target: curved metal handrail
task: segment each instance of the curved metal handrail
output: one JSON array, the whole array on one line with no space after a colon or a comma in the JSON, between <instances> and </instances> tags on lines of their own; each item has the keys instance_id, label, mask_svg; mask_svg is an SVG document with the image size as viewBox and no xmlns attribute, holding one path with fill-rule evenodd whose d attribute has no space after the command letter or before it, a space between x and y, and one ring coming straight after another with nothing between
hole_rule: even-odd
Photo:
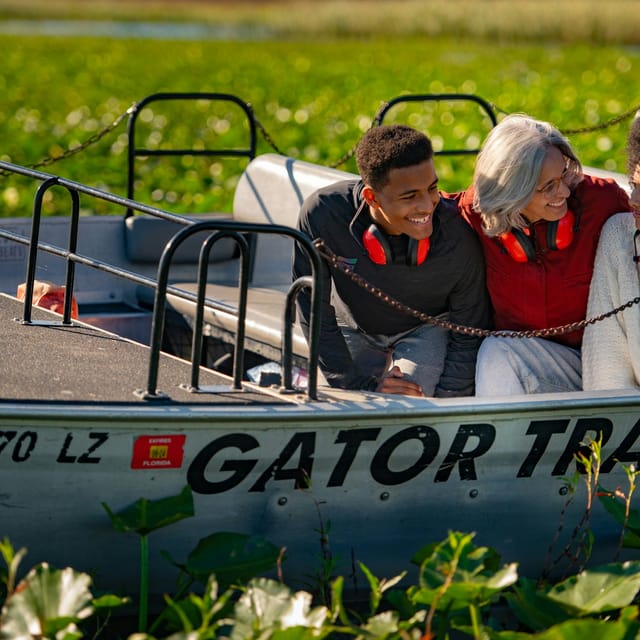
<instances>
[{"instance_id":1,"label":"curved metal handrail","mask_svg":"<svg viewBox=\"0 0 640 640\"><path fill-rule=\"evenodd\" d=\"M178 246L185 240L198 232L209 231L234 238L239 245L243 262L248 264L250 247L243 236L247 234L278 234L287 236L299 243L308 255L312 268L311 287L312 291L311 320L308 339L309 357L309 374L307 395L310 399L317 400L317 369L319 357L318 350L320 325L322 260L308 236L298 230L281 225L239 222L231 220L212 220L196 223L181 216L67 179L0 160L0 169L42 181L36 193L31 238L26 238L0 229L0 236L29 245L27 272L25 309L29 309L24 322L30 323L31 297L33 293L38 249L65 258L68 262L64 323L71 324L70 313L73 290L73 264L78 263L104 271L116 276L155 288L147 389L139 395L148 399L161 398L156 389L162 333L164 325L164 310L167 292L198 304L229 311L229 306L205 298L203 293L208 265L208 251L215 240L206 240L201 252L199 264L199 291L197 296L168 284L168 276L171 260ZM161 257L156 280L139 275L98 260L76 253L78 236L79 194L85 194L127 208L185 225L168 243ZM41 219L41 205L45 191L54 186L65 187L71 195L73 205L68 248L66 249L39 242L39 230ZM291 330L283 330L282 367L285 372L292 367ZM246 311L246 290L240 294L241 304L238 313L244 315ZM284 374L283 391L292 391L291 376ZM293 283L286 300L296 295L301 285ZM244 288L248 288L247 267L238 284ZM234 384L238 384L236 366L243 366L234 362ZM284 318L293 321L293 314L285 309ZM240 331L240 337L244 342L244 332Z\"/></svg>"}]
</instances>

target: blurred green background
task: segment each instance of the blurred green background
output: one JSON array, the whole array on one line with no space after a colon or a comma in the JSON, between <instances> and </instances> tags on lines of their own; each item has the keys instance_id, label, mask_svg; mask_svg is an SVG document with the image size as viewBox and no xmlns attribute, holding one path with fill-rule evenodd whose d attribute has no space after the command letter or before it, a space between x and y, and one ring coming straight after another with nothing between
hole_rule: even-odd
<instances>
[{"instance_id":1,"label":"blurred green background","mask_svg":"<svg viewBox=\"0 0 640 640\"><path fill-rule=\"evenodd\" d=\"M302 159L355 171L349 154L384 102L402 94L445 93L475 93L493 105L497 113L524 112L552 122L565 132L585 164L625 172L625 138L632 115L640 103L640 12L636 1L550 0L397 1L249 2L114 0L107 2L0 0L0 46L4 54L0 74L0 158L29 166L66 153L100 135L135 102L158 91L228 92L251 104L262 127L257 152L277 151ZM187 158L139 163L136 169L136 198L175 211L228 210L241 163ZM141 115L139 141L150 148L174 145L243 144L247 134L238 110L197 103L164 110L152 106ZM387 121L403 121L425 130L434 140L436 148L476 148L488 131L489 121L478 109L451 102L438 105L410 104L390 112ZM126 118L83 151L47 166L43 170L124 195L126 191ZM32 196L14 177L0 177L0 215L30 215ZM437 162L442 188L452 191L466 186L472 175L473 159L440 157Z\"/></svg>"}]
</instances>

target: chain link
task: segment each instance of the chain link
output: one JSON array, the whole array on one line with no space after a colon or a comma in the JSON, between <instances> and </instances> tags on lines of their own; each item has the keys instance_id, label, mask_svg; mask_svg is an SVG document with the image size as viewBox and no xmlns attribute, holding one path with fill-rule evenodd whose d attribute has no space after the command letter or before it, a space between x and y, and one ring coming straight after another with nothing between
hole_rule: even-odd
<instances>
[{"instance_id":1,"label":"chain link","mask_svg":"<svg viewBox=\"0 0 640 640\"><path fill-rule=\"evenodd\" d=\"M95 133L78 146L69 149L59 155L46 157L36 163L23 165L29 168L35 169L47 166L75 155L96 143L113 130L127 117L131 114L138 104L133 102L130 107L105 128ZM573 129L560 130L563 134L568 135L593 132L605 129L620 123L640 112L640 104L621 114L598 125ZM256 126L266 143L277 153L281 155L286 155L278 146L263 124L254 116ZM336 161L328 165L331 168L336 168L345 164L354 157L357 146L357 142L353 147L348 150L343 156ZM508 115L509 113L495 104L490 102L491 108L498 113ZM381 106L372 121L371 128L381 112L389 104L385 102ZM9 172L0 170L0 176L8 176Z\"/></svg>"},{"instance_id":2,"label":"chain link","mask_svg":"<svg viewBox=\"0 0 640 640\"><path fill-rule=\"evenodd\" d=\"M635 305L640 303L640 297L635 298L618 307L596 317L552 328L527 331L495 331L463 326L422 313L400 302L379 289L338 261L334 253L328 249L322 240L315 240L314 244L323 258L334 268L341 271L361 287L395 309L408 314L425 323L434 324L459 333L480 337L494 336L509 338L548 337L566 334L603 320ZM134 102L126 111L121 114L109 125L91 136L77 147L71 148L59 155L46 157L36 163L24 166L34 169L40 168L70 157L84 150L97 142L120 125L120 123L134 111L138 103ZM610 127L640 112L640 104L615 117L599 125L561 131L565 134L576 134L596 131ZM261 122L255 117L255 124L265 140L277 154L284 155ZM343 157L329 166L335 168L345 163L355 155L356 144ZM492 109L499 113L509 114L493 103L489 103ZM383 103L371 124L376 121L379 114L389 103ZM2 170L0 176L9 176L10 172Z\"/></svg>"},{"instance_id":3,"label":"chain link","mask_svg":"<svg viewBox=\"0 0 640 640\"><path fill-rule=\"evenodd\" d=\"M491 330L459 325L443 319L426 314L406 305L389 295L354 272L352 268L342 263L335 254L325 244L323 240L317 239L312 242L320 254L333 268L343 273L356 284L396 310L410 315L423 323L436 325L455 332L476 337L485 337L492 336L506 338L525 338L538 337L547 338L573 332L617 314L635 305L640 303L640 296L596 317L591 318L555 327L535 330L521 331Z\"/></svg>"},{"instance_id":4,"label":"chain link","mask_svg":"<svg viewBox=\"0 0 640 640\"><path fill-rule=\"evenodd\" d=\"M640 112L640 104L629 109L621 114L606 121L600 124L591 126L572 129L559 129L563 135L573 135L585 133L589 133L603 130L616 125L631 117L633 117ZM493 110L504 115L509 115L509 112L499 107L494 103L489 102L490 105Z\"/></svg>"},{"instance_id":5,"label":"chain link","mask_svg":"<svg viewBox=\"0 0 640 640\"><path fill-rule=\"evenodd\" d=\"M119 126L123 119L130 115L136 107L136 103L132 103L130 107L116 118L113 122L91 136L78 146L69 149L57 156L49 156L44 158L37 163L24 165L28 168L35 169L47 166L70 157L82 151L101 140L106 135ZM10 175L10 172L3 170L0 175L5 176Z\"/></svg>"},{"instance_id":6,"label":"chain link","mask_svg":"<svg viewBox=\"0 0 640 640\"><path fill-rule=\"evenodd\" d=\"M277 153L281 155L287 155L282 151L281 151L274 141L272 137L268 132L264 126L257 118L254 113L254 121L258 129L269 146Z\"/></svg>"},{"instance_id":7,"label":"chain link","mask_svg":"<svg viewBox=\"0 0 640 640\"><path fill-rule=\"evenodd\" d=\"M640 112L640 104L615 117L600 124L581 128L559 130L565 135L573 135L593 132L606 129L622 122ZM357 142L352 148L336 161L327 165L331 168L336 168L342 166L356 154ZM256 120L256 123L266 142L278 153L285 156L278 148L272 138L268 133L263 125ZM372 128L374 123L378 120L379 115L387 108L388 103L384 102L380 107L376 113L369 128ZM494 111L506 115L510 113L493 103L489 102L489 104Z\"/></svg>"}]
</instances>

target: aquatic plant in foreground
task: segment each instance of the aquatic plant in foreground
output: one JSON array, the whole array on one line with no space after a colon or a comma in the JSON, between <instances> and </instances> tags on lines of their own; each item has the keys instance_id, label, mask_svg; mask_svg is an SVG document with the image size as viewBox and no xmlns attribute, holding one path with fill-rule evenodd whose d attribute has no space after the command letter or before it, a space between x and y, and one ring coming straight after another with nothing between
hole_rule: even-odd
<instances>
[{"instance_id":1,"label":"aquatic plant in foreground","mask_svg":"<svg viewBox=\"0 0 640 640\"><path fill-rule=\"evenodd\" d=\"M167 640L194 640L220 638L235 640L304 640L324 637L391 640L427 640L457 637L498 640L598 638L604 640L636 637L640 632L639 609L635 599L640 589L640 561L617 562L586 568L590 554L588 515L596 496L622 526L621 545L640 548L640 513L630 507L637 473L633 467L628 467L629 490L607 491L598 485L602 441L587 442L575 458L580 470L566 481L574 486L582 480L587 486L587 508L561 556L581 562L578 571L556 582L547 577L537 581L519 576L516 563L501 564L501 558L493 549L474 545L474 533L450 532L442 542L425 545L411 560L418 568L417 583L402 587L407 577L406 570L390 578L377 578L362 562L358 565L368 584L369 600L353 607L344 603L344 577L320 574L328 583L330 604L313 606L325 587L318 585L319 592L294 591L281 581L257 576L278 568L283 559L282 550L262 539L238 533L215 533L202 539L183 564L165 555L187 578L175 596L166 596L166 608L146 633L146 603L141 595L138 631L129 636L129 640L156 640L155 632L168 633ZM85 620L128 602L110 595L95 600L90 591L91 577L70 569L56 570L43 563L35 567L18 583L17 569L26 552L15 552L7 540L0 547L7 569L4 573L6 595L0 618L0 638L51 638L67 640L82 639ZM155 501L139 500L116 515L107 508L115 528L135 532L146 537L151 532L190 515L190 489L186 486L179 495ZM148 558L141 555L141 570L148 573ZM202 583L203 589L185 593L194 583ZM322 552L326 554L326 531L323 526Z\"/></svg>"}]
</instances>

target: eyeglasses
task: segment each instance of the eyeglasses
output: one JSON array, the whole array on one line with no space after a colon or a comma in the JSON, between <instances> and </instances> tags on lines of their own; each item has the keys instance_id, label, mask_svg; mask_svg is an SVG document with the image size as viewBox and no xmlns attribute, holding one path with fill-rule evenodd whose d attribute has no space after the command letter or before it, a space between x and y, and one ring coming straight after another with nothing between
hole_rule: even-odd
<instances>
[{"instance_id":1,"label":"eyeglasses","mask_svg":"<svg viewBox=\"0 0 640 640\"><path fill-rule=\"evenodd\" d=\"M563 171L561 177L553 179L546 183L542 188L536 189L537 192L543 194L547 200L550 200L557 195L560 188L561 183L568 187L574 174L570 167L566 167Z\"/></svg>"}]
</instances>

